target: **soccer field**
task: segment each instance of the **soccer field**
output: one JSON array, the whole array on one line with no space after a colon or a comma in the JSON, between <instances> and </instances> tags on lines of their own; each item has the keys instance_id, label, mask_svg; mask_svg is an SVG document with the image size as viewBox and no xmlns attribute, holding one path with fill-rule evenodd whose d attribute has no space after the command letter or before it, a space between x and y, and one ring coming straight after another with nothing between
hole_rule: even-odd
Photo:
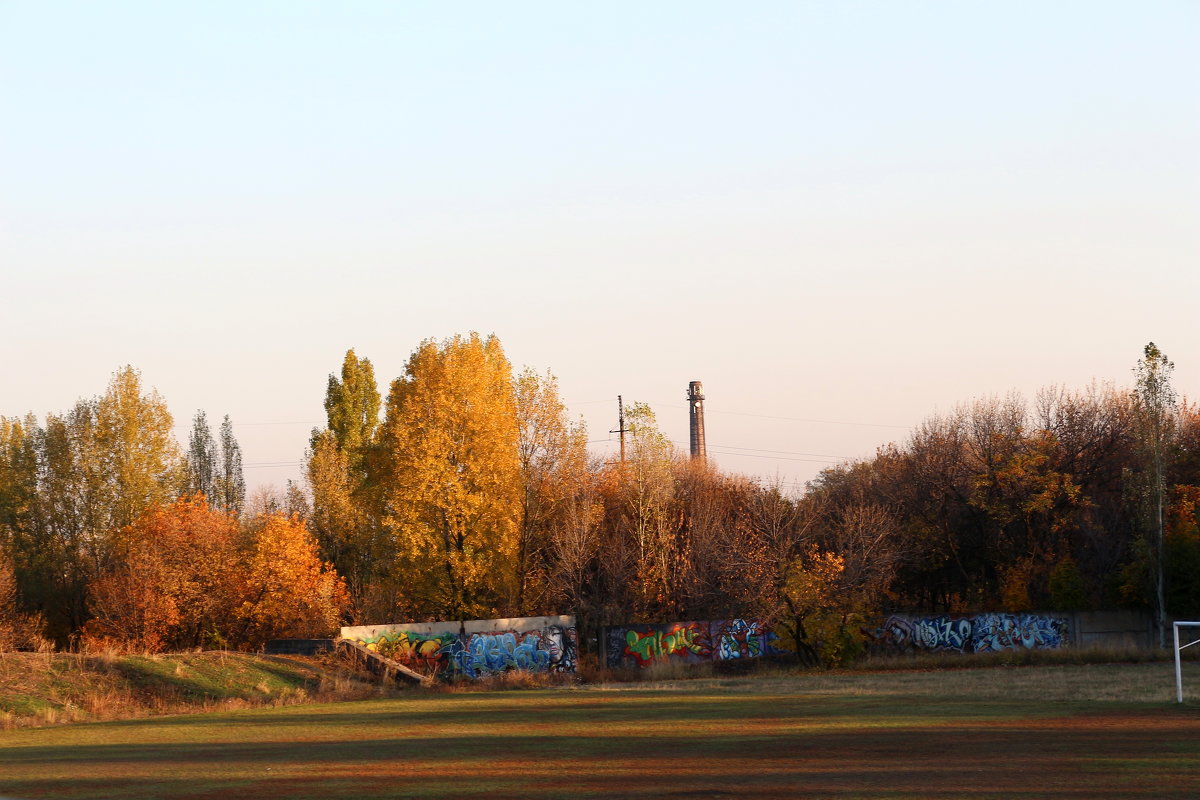
<instances>
[{"instance_id":1,"label":"soccer field","mask_svg":"<svg viewBox=\"0 0 1200 800\"><path fill-rule=\"evenodd\" d=\"M754 797L1191 798L1200 796L1200 702L1175 705L1171 664L1004 668L931 672L798 674L561 689L447 693L417 691L400 698L0 732L0 794L13 797L133 798L327 798L428 797L555 798Z\"/></svg>"}]
</instances>

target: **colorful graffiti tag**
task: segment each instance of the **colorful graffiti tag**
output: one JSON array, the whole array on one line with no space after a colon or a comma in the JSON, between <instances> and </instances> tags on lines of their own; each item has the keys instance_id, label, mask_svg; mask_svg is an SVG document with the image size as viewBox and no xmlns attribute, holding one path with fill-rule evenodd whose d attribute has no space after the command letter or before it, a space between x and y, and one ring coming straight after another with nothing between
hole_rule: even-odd
<instances>
[{"instance_id":1,"label":"colorful graffiti tag","mask_svg":"<svg viewBox=\"0 0 1200 800\"><path fill-rule=\"evenodd\" d=\"M455 622L381 626L368 628L347 628L342 631L343 638L355 641L422 674L444 678L461 678L476 679L515 670L534 672L575 672L578 653L577 635L573 618L559 618L566 624L546 624L536 628L525 624L514 628L458 632L467 627L486 627L489 621L472 621L469 626ZM506 620L493 622L521 623L525 620Z\"/></svg>"},{"instance_id":2,"label":"colorful graffiti tag","mask_svg":"<svg viewBox=\"0 0 1200 800\"><path fill-rule=\"evenodd\" d=\"M1070 644L1070 623L1067 618L1035 614L982 613L976 615L919 617L897 615L888 618L882 626L872 633L876 647L906 651L952 651L968 653L1026 649L1054 649Z\"/></svg>"},{"instance_id":3,"label":"colorful graffiti tag","mask_svg":"<svg viewBox=\"0 0 1200 800\"><path fill-rule=\"evenodd\" d=\"M655 663L670 663L693 664L787 654L776 643L779 637L760 621L735 619L720 621L695 621L650 625L635 625L611 627L605 630L606 662L610 667L629 666L643 668Z\"/></svg>"}]
</instances>

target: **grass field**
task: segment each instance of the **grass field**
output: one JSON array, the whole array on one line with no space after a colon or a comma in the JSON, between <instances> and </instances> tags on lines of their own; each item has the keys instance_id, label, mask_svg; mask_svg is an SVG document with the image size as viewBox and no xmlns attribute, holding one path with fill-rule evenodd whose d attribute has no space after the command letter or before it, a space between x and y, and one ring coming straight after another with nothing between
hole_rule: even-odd
<instances>
[{"instance_id":1,"label":"grass field","mask_svg":"<svg viewBox=\"0 0 1200 800\"><path fill-rule=\"evenodd\" d=\"M925 672L786 674L535 690L449 693L414 690L402 697L0 732L0 794L16 797L132 798L367 798L382 797L603 798L628 797L1159 798L1200 796L1200 703L1174 704L1170 663L1002 668Z\"/></svg>"}]
</instances>

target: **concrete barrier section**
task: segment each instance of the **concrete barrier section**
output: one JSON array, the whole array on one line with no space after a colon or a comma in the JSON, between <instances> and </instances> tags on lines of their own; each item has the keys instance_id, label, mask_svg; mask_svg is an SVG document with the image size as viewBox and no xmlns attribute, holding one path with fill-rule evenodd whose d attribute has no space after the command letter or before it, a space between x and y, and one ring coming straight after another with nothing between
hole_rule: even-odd
<instances>
[{"instance_id":1,"label":"concrete barrier section","mask_svg":"<svg viewBox=\"0 0 1200 800\"><path fill-rule=\"evenodd\" d=\"M692 621L671 623L616 626L605 628L603 637L606 664L610 667L631 667L644 668L657 663L697 664L716 661L728 661L791 653L779 646L779 637L764 623L758 620L734 619L715 621Z\"/></svg>"},{"instance_id":2,"label":"concrete barrier section","mask_svg":"<svg viewBox=\"0 0 1200 800\"><path fill-rule=\"evenodd\" d=\"M578 650L575 617L565 616L393 624L341 628L341 637L395 661L419 674L444 679L460 678L475 679L514 670L575 673Z\"/></svg>"}]
</instances>

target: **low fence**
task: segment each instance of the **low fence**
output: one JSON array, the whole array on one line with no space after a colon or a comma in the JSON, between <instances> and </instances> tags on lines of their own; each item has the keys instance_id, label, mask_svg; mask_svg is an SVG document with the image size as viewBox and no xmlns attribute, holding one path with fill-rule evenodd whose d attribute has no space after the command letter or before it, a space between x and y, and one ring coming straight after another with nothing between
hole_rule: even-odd
<instances>
[{"instance_id":1,"label":"low fence","mask_svg":"<svg viewBox=\"0 0 1200 800\"><path fill-rule=\"evenodd\" d=\"M791 655L792 651L784 647L776 633L760 620L734 619L715 621L693 621L670 623L615 626L605 628L601 637L604 663L610 667L645 667L655 664L694 664L755 658L771 655Z\"/></svg>"},{"instance_id":2,"label":"low fence","mask_svg":"<svg viewBox=\"0 0 1200 800\"><path fill-rule=\"evenodd\" d=\"M534 672L575 672L578 653L576 625L574 616L539 617L342 627L340 632L341 638L357 643L424 676L443 678L462 678L475 679L514 670Z\"/></svg>"}]
</instances>

